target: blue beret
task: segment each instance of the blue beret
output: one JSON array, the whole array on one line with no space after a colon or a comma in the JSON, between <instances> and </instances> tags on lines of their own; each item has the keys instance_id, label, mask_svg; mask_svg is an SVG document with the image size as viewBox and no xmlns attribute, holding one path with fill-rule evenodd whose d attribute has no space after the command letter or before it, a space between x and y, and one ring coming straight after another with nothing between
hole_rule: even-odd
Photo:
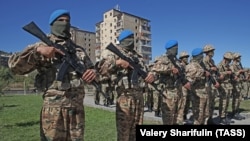
<instances>
[{"instance_id":1,"label":"blue beret","mask_svg":"<svg viewBox=\"0 0 250 141\"><path fill-rule=\"evenodd\" d=\"M119 42L126 38L127 37L134 34L131 30L123 30L120 34L118 39L119 41Z\"/></svg>"},{"instance_id":2,"label":"blue beret","mask_svg":"<svg viewBox=\"0 0 250 141\"><path fill-rule=\"evenodd\" d=\"M55 11L50 15L49 22L49 24L52 25L52 24L59 16L64 15L68 15L70 18L70 12L66 10L62 9L59 9Z\"/></svg>"},{"instance_id":3,"label":"blue beret","mask_svg":"<svg viewBox=\"0 0 250 141\"><path fill-rule=\"evenodd\" d=\"M193 57L199 55L203 53L203 49L201 48L195 48L194 50L193 48L192 55Z\"/></svg>"},{"instance_id":4,"label":"blue beret","mask_svg":"<svg viewBox=\"0 0 250 141\"><path fill-rule=\"evenodd\" d=\"M174 40L170 40L166 43L165 48L165 49L169 49L177 45L178 45L178 41Z\"/></svg>"}]
</instances>

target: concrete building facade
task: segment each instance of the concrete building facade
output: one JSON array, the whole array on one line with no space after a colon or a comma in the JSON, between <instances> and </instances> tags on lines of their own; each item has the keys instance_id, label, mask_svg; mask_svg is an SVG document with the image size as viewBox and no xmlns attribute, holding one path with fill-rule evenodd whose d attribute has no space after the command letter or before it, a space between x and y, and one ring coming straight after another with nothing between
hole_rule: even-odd
<instances>
[{"instance_id":1,"label":"concrete building facade","mask_svg":"<svg viewBox=\"0 0 250 141\"><path fill-rule=\"evenodd\" d=\"M96 62L95 47L96 49L96 39L95 34L94 32L86 31L80 29L76 27L74 27L72 26L70 30L71 34L71 38L73 41L74 42L78 45L84 48L89 56L90 56L90 59L94 62Z\"/></svg>"},{"instance_id":2,"label":"concrete building facade","mask_svg":"<svg viewBox=\"0 0 250 141\"><path fill-rule=\"evenodd\" d=\"M101 57L101 53L110 42L116 44L118 43L117 39L118 37L120 32L125 29L129 29L133 31L135 34L135 50L142 55L144 59L147 64L152 60L151 31L150 20L137 16L124 12L122 12L118 9L111 9L103 14L103 21L97 23L95 28L96 30L96 52L95 50L96 55L96 59L99 60Z\"/></svg>"}]
</instances>

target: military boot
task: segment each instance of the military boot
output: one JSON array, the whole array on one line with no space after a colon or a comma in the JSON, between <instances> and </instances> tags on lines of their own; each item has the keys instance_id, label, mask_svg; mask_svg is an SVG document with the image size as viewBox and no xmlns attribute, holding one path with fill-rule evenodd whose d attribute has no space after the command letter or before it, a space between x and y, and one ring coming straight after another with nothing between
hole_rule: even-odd
<instances>
[{"instance_id":1,"label":"military boot","mask_svg":"<svg viewBox=\"0 0 250 141\"><path fill-rule=\"evenodd\" d=\"M237 113L233 115L233 119L238 120L242 120L246 118L238 113Z\"/></svg>"},{"instance_id":2,"label":"military boot","mask_svg":"<svg viewBox=\"0 0 250 141\"><path fill-rule=\"evenodd\" d=\"M155 117L161 117L162 116L160 111L155 111Z\"/></svg>"},{"instance_id":3,"label":"military boot","mask_svg":"<svg viewBox=\"0 0 250 141\"><path fill-rule=\"evenodd\" d=\"M230 125L231 121L231 120L225 117L220 119L220 123L224 125Z\"/></svg>"},{"instance_id":4,"label":"military boot","mask_svg":"<svg viewBox=\"0 0 250 141\"><path fill-rule=\"evenodd\" d=\"M208 118L207 121L207 125L216 125L218 124L214 122L213 118Z\"/></svg>"}]
</instances>

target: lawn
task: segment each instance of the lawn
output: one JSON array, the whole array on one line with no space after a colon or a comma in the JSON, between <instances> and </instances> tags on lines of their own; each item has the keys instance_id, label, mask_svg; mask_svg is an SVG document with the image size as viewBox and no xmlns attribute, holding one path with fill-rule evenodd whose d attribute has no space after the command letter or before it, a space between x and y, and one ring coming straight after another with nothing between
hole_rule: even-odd
<instances>
[{"instance_id":1,"label":"lawn","mask_svg":"<svg viewBox=\"0 0 250 141\"><path fill-rule=\"evenodd\" d=\"M42 101L41 95L6 95L4 96L0 96L0 140L5 141L39 141L39 117ZM104 110L96 108L88 107L85 106L86 119L85 138L86 141L116 141L115 113L113 112ZM154 124L154 121L145 121L145 124Z\"/></svg>"},{"instance_id":2,"label":"lawn","mask_svg":"<svg viewBox=\"0 0 250 141\"><path fill-rule=\"evenodd\" d=\"M41 95L6 95L4 96L0 96L0 140L5 141L39 141L39 119L40 109L42 104L42 100ZM113 112L104 110L96 108L88 107L85 106L86 119L85 138L86 141L116 141L115 113ZM244 109L243 112L250 112L250 100L246 101L242 101L241 109ZM159 124L159 122L155 121L144 121L144 124Z\"/></svg>"}]
</instances>

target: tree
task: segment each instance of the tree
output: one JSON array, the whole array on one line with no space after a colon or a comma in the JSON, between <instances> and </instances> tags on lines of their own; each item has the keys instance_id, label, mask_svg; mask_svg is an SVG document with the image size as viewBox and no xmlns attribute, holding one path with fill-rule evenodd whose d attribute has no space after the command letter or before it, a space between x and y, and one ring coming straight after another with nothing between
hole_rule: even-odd
<instances>
[{"instance_id":1,"label":"tree","mask_svg":"<svg viewBox=\"0 0 250 141\"><path fill-rule=\"evenodd\" d=\"M3 94L4 94L3 91L4 87L5 89L13 79L13 76L10 71L9 68L2 66L0 66L0 93Z\"/></svg>"}]
</instances>

